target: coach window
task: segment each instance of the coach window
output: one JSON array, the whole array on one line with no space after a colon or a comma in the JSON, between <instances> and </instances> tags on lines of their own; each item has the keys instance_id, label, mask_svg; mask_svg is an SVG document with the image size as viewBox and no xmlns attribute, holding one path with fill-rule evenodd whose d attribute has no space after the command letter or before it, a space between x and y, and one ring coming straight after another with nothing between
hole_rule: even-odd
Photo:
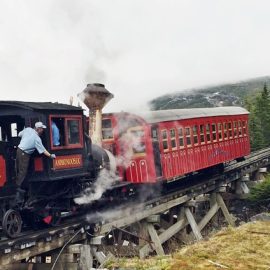
<instances>
[{"instance_id":1,"label":"coach window","mask_svg":"<svg viewBox=\"0 0 270 270\"><path fill-rule=\"evenodd\" d=\"M214 123L212 123L212 137L214 142L218 141L217 140L217 135L216 124Z\"/></svg>"},{"instance_id":2,"label":"coach window","mask_svg":"<svg viewBox=\"0 0 270 270\"><path fill-rule=\"evenodd\" d=\"M152 128L151 133L153 141L158 141L158 133L157 128Z\"/></svg>"},{"instance_id":3,"label":"coach window","mask_svg":"<svg viewBox=\"0 0 270 270\"><path fill-rule=\"evenodd\" d=\"M222 139L222 124L220 123L218 123L218 137L219 141L222 141L223 137Z\"/></svg>"},{"instance_id":4,"label":"coach window","mask_svg":"<svg viewBox=\"0 0 270 270\"><path fill-rule=\"evenodd\" d=\"M234 136L234 138L237 138L238 136L238 128L237 121L233 121Z\"/></svg>"},{"instance_id":5,"label":"coach window","mask_svg":"<svg viewBox=\"0 0 270 270\"><path fill-rule=\"evenodd\" d=\"M175 129L171 129L170 131L171 145L172 149L175 149L176 147L176 140Z\"/></svg>"},{"instance_id":6,"label":"coach window","mask_svg":"<svg viewBox=\"0 0 270 270\"><path fill-rule=\"evenodd\" d=\"M201 144L205 144L205 138L204 129L204 125L200 125L200 142Z\"/></svg>"},{"instance_id":7,"label":"coach window","mask_svg":"<svg viewBox=\"0 0 270 270\"><path fill-rule=\"evenodd\" d=\"M113 139L113 134L112 123L111 119L102 119L102 139L105 140L109 140Z\"/></svg>"},{"instance_id":8,"label":"coach window","mask_svg":"<svg viewBox=\"0 0 270 270\"><path fill-rule=\"evenodd\" d=\"M210 124L206 124L206 135L207 143L210 143L211 142L210 131Z\"/></svg>"},{"instance_id":9,"label":"coach window","mask_svg":"<svg viewBox=\"0 0 270 270\"><path fill-rule=\"evenodd\" d=\"M128 133L131 134L131 139L132 149L134 154L144 154L146 149L145 143L144 140L144 131L143 127L139 126L135 127L133 127L128 130Z\"/></svg>"},{"instance_id":10,"label":"coach window","mask_svg":"<svg viewBox=\"0 0 270 270\"><path fill-rule=\"evenodd\" d=\"M242 121L243 135L243 136L247 136L246 123L246 121Z\"/></svg>"},{"instance_id":11,"label":"coach window","mask_svg":"<svg viewBox=\"0 0 270 270\"><path fill-rule=\"evenodd\" d=\"M194 126L193 127L193 139L194 145L198 145L198 126L196 125Z\"/></svg>"},{"instance_id":12,"label":"coach window","mask_svg":"<svg viewBox=\"0 0 270 270\"><path fill-rule=\"evenodd\" d=\"M184 148L184 141L183 130L184 129L180 128L178 130L179 141L179 145L180 149Z\"/></svg>"},{"instance_id":13,"label":"coach window","mask_svg":"<svg viewBox=\"0 0 270 270\"><path fill-rule=\"evenodd\" d=\"M186 141L187 147L190 147L191 145L191 135L190 128L185 128Z\"/></svg>"},{"instance_id":14,"label":"coach window","mask_svg":"<svg viewBox=\"0 0 270 270\"><path fill-rule=\"evenodd\" d=\"M233 138L232 128L232 124L230 121L228 124L229 137L230 139Z\"/></svg>"},{"instance_id":15,"label":"coach window","mask_svg":"<svg viewBox=\"0 0 270 270\"><path fill-rule=\"evenodd\" d=\"M162 130L162 139L163 149L164 151L168 150L168 141L167 130Z\"/></svg>"},{"instance_id":16,"label":"coach window","mask_svg":"<svg viewBox=\"0 0 270 270\"><path fill-rule=\"evenodd\" d=\"M226 122L224 124L223 122L224 132L224 140L227 140L228 138L228 126Z\"/></svg>"},{"instance_id":17,"label":"coach window","mask_svg":"<svg viewBox=\"0 0 270 270\"><path fill-rule=\"evenodd\" d=\"M241 121L238 121L238 131L239 137L242 137L242 126Z\"/></svg>"}]
</instances>

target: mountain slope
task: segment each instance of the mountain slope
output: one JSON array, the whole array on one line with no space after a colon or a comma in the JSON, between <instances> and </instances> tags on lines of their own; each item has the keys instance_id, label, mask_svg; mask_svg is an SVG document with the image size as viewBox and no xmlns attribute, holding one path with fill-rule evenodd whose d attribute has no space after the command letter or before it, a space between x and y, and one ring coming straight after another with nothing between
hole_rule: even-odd
<instances>
[{"instance_id":1,"label":"mountain slope","mask_svg":"<svg viewBox=\"0 0 270 270\"><path fill-rule=\"evenodd\" d=\"M230 84L226 84L203 88L184 90L186 91L179 91L156 98L149 102L151 110L177 109L178 108L191 108L223 106L232 106L237 105L242 106L244 98L248 95L255 95L257 92L262 90L265 83L266 83L269 89L270 83L270 76L262 77L239 82Z\"/></svg>"}]
</instances>

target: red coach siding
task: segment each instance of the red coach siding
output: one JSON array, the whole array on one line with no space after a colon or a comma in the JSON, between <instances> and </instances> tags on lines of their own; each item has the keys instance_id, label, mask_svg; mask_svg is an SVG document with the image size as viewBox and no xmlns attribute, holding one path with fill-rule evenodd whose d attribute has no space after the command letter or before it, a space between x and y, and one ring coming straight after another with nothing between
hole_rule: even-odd
<instances>
[{"instance_id":1,"label":"red coach siding","mask_svg":"<svg viewBox=\"0 0 270 270\"><path fill-rule=\"evenodd\" d=\"M242 157L250 153L250 149L247 122L248 118L248 112L241 108L217 109L196 109L195 117L190 117L189 113L193 115L193 110L181 110L170 110L166 112L159 112L150 114L149 123L146 118L126 113L112 114L103 115L103 119L112 119L113 137L109 140L103 140L103 146L112 152L118 160L123 158L124 162L118 163L118 172L122 180L134 183L152 183L161 180L171 180L185 174L216 165L220 163ZM145 145L145 153L134 154L128 158L126 154L132 147L132 143L128 142L126 143L121 140L121 136L133 128L143 128L143 134L141 139ZM153 126L158 129L158 137L154 140L159 142L159 153L155 155L160 155L162 176L157 178L152 137L151 130ZM231 114L231 110L237 111L235 115ZM222 115L225 109L225 116ZM204 116L209 114L213 116Z\"/></svg>"},{"instance_id":2,"label":"red coach siding","mask_svg":"<svg viewBox=\"0 0 270 270\"><path fill-rule=\"evenodd\" d=\"M164 151L162 140L160 142L163 175L165 179L169 180L178 176L209 167L231 160L242 157L250 153L249 137L247 127L247 115L238 115L228 117L224 116L214 117L208 117L197 119L193 119L159 123L160 137L161 137L164 130L170 131L169 130L175 127L180 128L184 131L189 128L190 134L184 132L184 146L181 150L179 143L179 135L177 131L177 145L176 149L172 149L170 133L168 132L168 149ZM200 140L199 131L197 133L198 143L195 145L193 127L202 125L206 127L207 123L209 126L209 131L204 129L203 133L205 144ZM230 128L227 125L227 132L224 127L224 123L231 123ZM245 135L243 128L243 123L245 123ZM207 133L210 138L207 142ZM227 139L225 137L224 133L227 133ZM188 138L190 138L190 144L188 144Z\"/></svg>"}]
</instances>

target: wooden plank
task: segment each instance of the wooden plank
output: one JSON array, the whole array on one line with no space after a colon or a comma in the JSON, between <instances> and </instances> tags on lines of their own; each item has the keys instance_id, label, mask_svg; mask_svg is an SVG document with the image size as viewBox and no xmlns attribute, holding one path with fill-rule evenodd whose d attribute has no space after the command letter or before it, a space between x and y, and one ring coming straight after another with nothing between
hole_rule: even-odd
<instances>
[{"instance_id":1,"label":"wooden plank","mask_svg":"<svg viewBox=\"0 0 270 270\"><path fill-rule=\"evenodd\" d=\"M225 218L230 225L234 227L235 225L235 223L232 218L227 208L221 195L219 194L217 194L217 202L221 209L225 217Z\"/></svg>"},{"instance_id":2,"label":"wooden plank","mask_svg":"<svg viewBox=\"0 0 270 270\"><path fill-rule=\"evenodd\" d=\"M113 221L106 224L102 225L99 231L99 234L104 234L110 231L114 227L124 227L131 224L146 218L151 215L152 215L164 212L169 209L180 204L182 204L189 200L191 195L185 195L181 197L159 205L151 208L149 209L141 209L141 211L136 212L126 218Z\"/></svg>"},{"instance_id":3,"label":"wooden plank","mask_svg":"<svg viewBox=\"0 0 270 270\"><path fill-rule=\"evenodd\" d=\"M81 245L80 249L81 253L80 251L79 269L82 270L88 270L92 268L93 266L93 257L90 251L90 245Z\"/></svg>"},{"instance_id":4,"label":"wooden plank","mask_svg":"<svg viewBox=\"0 0 270 270\"><path fill-rule=\"evenodd\" d=\"M158 235L153 225L152 224L148 224L147 227L150 237L154 245L155 250L157 254L158 255L162 256L166 254L165 253L164 251Z\"/></svg>"},{"instance_id":5,"label":"wooden plank","mask_svg":"<svg viewBox=\"0 0 270 270\"><path fill-rule=\"evenodd\" d=\"M189 208L185 208L185 211L186 217L191 227L195 237L197 240L201 240L203 238L200 232L200 230L191 212Z\"/></svg>"},{"instance_id":6,"label":"wooden plank","mask_svg":"<svg viewBox=\"0 0 270 270\"><path fill-rule=\"evenodd\" d=\"M148 225L147 222L143 221L141 223L140 221L139 237L139 246L144 246L148 241L149 239L150 241L147 225Z\"/></svg>"},{"instance_id":7,"label":"wooden plank","mask_svg":"<svg viewBox=\"0 0 270 270\"><path fill-rule=\"evenodd\" d=\"M200 222L199 221L198 227L200 231L203 230L203 229L207 224L213 217L216 214L220 207L219 206L216 202L210 209Z\"/></svg>"},{"instance_id":8,"label":"wooden plank","mask_svg":"<svg viewBox=\"0 0 270 270\"><path fill-rule=\"evenodd\" d=\"M168 240L186 226L188 223L185 217L184 219L180 220L165 231L159 235L160 243L162 244ZM151 246L149 243L142 247L139 252L140 256L142 259L146 257L152 250Z\"/></svg>"},{"instance_id":9,"label":"wooden plank","mask_svg":"<svg viewBox=\"0 0 270 270\"><path fill-rule=\"evenodd\" d=\"M10 264L14 262L15 261L19 261L24 259L30 256L34 256L51 251L55 249L60 248L70 239L70 235L66 235L51 242L39 242L36 246L22 250L17 250L12 252L12 256L9 254L2 255L0 258L0 264L1 266ZM86 239L86 235L79 233L71 242L71 243L75 243Z\"/></svg>"},{"instance_id":10,"label":"wooden plank","mask_svg":"<svg viewBox=\"0 0 270 270\"><path fill-rule=\"evenodd\" d=\"M14 264L5 266L1 266L1 270L51 270L52 266L52 264L48 263L33 263L35 264L29 263L16 263ZM76 263L66 263L64 267L64 268L59 264L56 265L55 270L78 270L78 264ZM89 269L91 269L90 267Z\"/></svg>"},{"instance_id":11,"label":"wooden plank","mask_svg":"<svg viewBox=\"0 0 270 270\"><path fill-rule=\"evenodd\" d=\"M97 251L97 247L95 246L91 246L91 251L92 255L96 258L99 263L102 264L106 261L106 255L101 251Z\"/></svg>"}]
</instances>

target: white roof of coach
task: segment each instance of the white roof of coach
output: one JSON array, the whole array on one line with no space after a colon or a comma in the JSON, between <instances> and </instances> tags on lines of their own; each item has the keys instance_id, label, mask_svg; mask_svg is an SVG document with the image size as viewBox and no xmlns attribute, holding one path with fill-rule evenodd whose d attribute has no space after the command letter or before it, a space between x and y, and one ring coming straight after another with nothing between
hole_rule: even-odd
<instances>
[{"instance_id":1,"label":"white roof of coach","mask_svg":"<svg viewBox=\"0 0 270 270\"><path fill-rule=\"evenodd\" d=\"M178 109L153 111L152 111L137 113L140 116L147 122L150 123L156 123L161 122L181 120L186 119L190 119L206 117L222 116L245 115L250 113L245 109L240 107L229 106L231 107L225 107L203 108L182 109Z\"/></svg>"}]
</instances>

